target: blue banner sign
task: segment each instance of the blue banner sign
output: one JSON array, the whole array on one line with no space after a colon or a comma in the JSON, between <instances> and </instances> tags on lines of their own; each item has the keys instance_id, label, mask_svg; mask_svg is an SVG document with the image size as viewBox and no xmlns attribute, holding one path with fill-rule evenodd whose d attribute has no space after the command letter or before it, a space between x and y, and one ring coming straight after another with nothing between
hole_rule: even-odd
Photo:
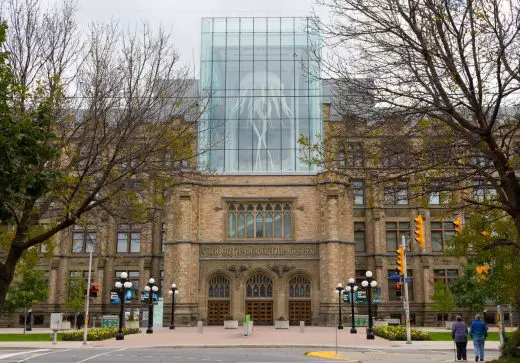
<instances>
[{"instance_id":1,"label":"blue banner sign","mask_svg":"<svg viewBox=\"0 0 520 363\"><path fill-rule=\"evenodd\" d=\"M359 290L354 293L354 304L367 304L366 291L364 290ZM377 304L381 303L381 288L377 287L372 289L372 302L373 304ZM352 295L348 292L345 292L343 297L343 301L348 304L350 304L350 295Z\"/></svg>"}]
</instances>

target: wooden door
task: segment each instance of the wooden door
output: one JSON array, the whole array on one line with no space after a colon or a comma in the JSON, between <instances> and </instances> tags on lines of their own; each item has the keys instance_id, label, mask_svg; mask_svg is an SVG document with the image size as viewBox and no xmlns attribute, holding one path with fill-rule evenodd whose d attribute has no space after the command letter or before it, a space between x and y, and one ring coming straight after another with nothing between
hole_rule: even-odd
<instances>
[{"instance_id":1,"label":"wooden door","mask_svg":"<svg viewBox=\"0 0 520 363\"><path fill-rule=\"evenodd\" d=\"M208 308L207 317L208 325L222 325L225 319L230 313L230 300L208 300Z\"/></svg>"},{"instance_id":2,"label":"wooden door","mask_svg":"<svg viewBox=\"0 0 520 363\"><path fill-rule=\"evenodd\" d=\"M272 300L246 300L246 314L249 314L255 325L273 325L273 304Z\"/></svg>"},{"instance_id":3,"label":"wooden door","mask_svg":"<svg viewBox=\"0 0 520 363\"><path fill-rule=\"evenodd\" d=\"M311 325L311 319L312 315L311 310L311 300L289 300L289 319L290 325L299 325L300 321L304 321L307 326Z\"/></svg>"}]
</instances>

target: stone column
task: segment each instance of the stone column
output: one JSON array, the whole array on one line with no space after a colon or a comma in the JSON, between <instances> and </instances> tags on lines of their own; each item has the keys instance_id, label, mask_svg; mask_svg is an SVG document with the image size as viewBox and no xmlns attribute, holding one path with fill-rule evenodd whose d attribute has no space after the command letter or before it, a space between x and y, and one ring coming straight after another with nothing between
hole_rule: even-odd
<instances>
[{"instance_id":1,"label":"stone column","mask_svg":"<svg viewBox=\"0 0 520 363\"><path fill-rule=\"evenodd\" d=\"M167 288L163 289L163 296L167 305L165 313L170 319L171 298L168 294L169 287L175 281L179 292L176 299L176 323L180 325L191 325L196 323L198 308L199 251L199 246L195 243L194 222L196 211L194 207L192 191L184 191L179 194L178 199L170 203L166 227L167 239L164 261L164 272L165 276L164 283ZM176 201L178 205L173 205Z\"/></svg>"}]
</instances>

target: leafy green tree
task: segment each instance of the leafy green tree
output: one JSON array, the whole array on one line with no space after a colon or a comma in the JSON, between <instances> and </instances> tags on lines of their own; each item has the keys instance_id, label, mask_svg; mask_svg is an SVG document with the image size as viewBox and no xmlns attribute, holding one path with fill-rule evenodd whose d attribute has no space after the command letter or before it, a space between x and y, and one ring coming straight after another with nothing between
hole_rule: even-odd
<instances>
[{"instance_id":1,"label":"leafy green tree","mask_svg":"<svg viewBox=\"0 0 520 363\"><path fill-rule=\"evenodd\" d=\"M473 312L482 312L489 298L489 291L486 291L483 282L477 279L475 271L476 263L468 263L463 265L464 267L464 274L456 280L452 287L452 292L454 296L455 305L461 308L469 308Z\"/></svg>"},{"instance_id":2,"label":"leafy green tree","mask_svg":"<svg viewBox=\"0 0 520 363\"><path fill-rule=\"evenodd\" d=\"M82 279L75 279L70 281L68 297L65 303L65 307L70 310L74 313L74 327L77 327L77 320L79 315L85 306L86 300L86 282Z\"/></svg>"},{"instance_id":3,"label":"leafy green tree","mask_svg":"<svg viewBox=\"0 0 520 363\"><path fill-rule=\"evenodd\" d=\"M19 280L15 282L10 286L4 308L10 311L17 311L23 309L24 315L24 334L26 330L28 310L34 305L39 303L47 298L47 285L44 278L43 272L25 267L20 273Z\"/></svg>"},{"instance_id":4,"label":"leafy green tree","mask_svg":"<svg viewBox=\"0 0 520 363\"><path fill-rule=\"evenodd\" d=\"M437 280L434 284L434 292L431 297L433 304L433 308L440 312L442 316L442 325L444 325L444 314L450 314L453 309L455 305L453 295L449 286L442 280Z\"/></svg>"},{"instance_id":5,"label":"leafy green tree","mask_svg":"<svg viewBox=\"0 0 520 363\"><path fill-rule=\"evenodd\" d=\"M2 307L20 261L33 258L42 243L52 244L56 234L76 224L90 223L101 213L144 223L150 220L165 201L167 189L182 182L199 178L185 163L196 157L193 147L196 134L195 123L204 107L195 93L189 70L178 66L178 56L167 32L143 23L142 29L122 31L117 23L93 24L85 36L80 36L75 21L76 6L74 0L65 0L55 7L49 7L41 0L11 0L2 5L2 17L9 25L2 23L0 30L0 166L0 226L8 226L0 230L0 308ZM45 227L39 226L43 219L48 223Z\"/></svg>"}]
</instances>

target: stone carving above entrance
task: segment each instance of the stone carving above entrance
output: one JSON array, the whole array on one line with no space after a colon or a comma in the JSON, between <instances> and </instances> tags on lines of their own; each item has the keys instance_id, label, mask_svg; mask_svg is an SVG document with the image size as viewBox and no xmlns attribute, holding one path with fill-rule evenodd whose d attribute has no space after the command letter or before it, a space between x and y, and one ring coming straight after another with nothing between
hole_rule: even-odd
<instances>
[{"instance_id":1,"label":"stone carving above entrance","mask_svg":"<svg viewBox=\"0 0 520 363\"><path fill-rule=\"evenodd\" d=\"M222 258L227 259L231 258L234 259L245 258L249 259L276 258L296 259L303 258L319 258L319 250L318 245L302 244L280 245L261 245L257 244L237 245L206 245L208 244L200 246L200 257L203 259L218 259Z\"/></svg>"},{"instance_id":2,"label":"stone carving above entrance","mask_svg":"<svg viewBox=\"0 0 520 363\"><path fill-rule=\"evenodd\" d=\"M250 270L251 268L251 266L241 265L228 265L227 268L231 273L232 271L237 279L246 271Z\"/></svg>"},{"instance_id":3,"label":"stone carving above entrance","mask_svg":"<svg viewBox=\"0 0 520 363\"><path fill-rule=\"evenodd\" d=\"M282 278L284 274L285 273L290 271L296 268L294 265L290 265L286 264L283 265L279 264L269 264L268 267L269 269L277 274L279 278Z\"/></svg>"}]
</instances>

